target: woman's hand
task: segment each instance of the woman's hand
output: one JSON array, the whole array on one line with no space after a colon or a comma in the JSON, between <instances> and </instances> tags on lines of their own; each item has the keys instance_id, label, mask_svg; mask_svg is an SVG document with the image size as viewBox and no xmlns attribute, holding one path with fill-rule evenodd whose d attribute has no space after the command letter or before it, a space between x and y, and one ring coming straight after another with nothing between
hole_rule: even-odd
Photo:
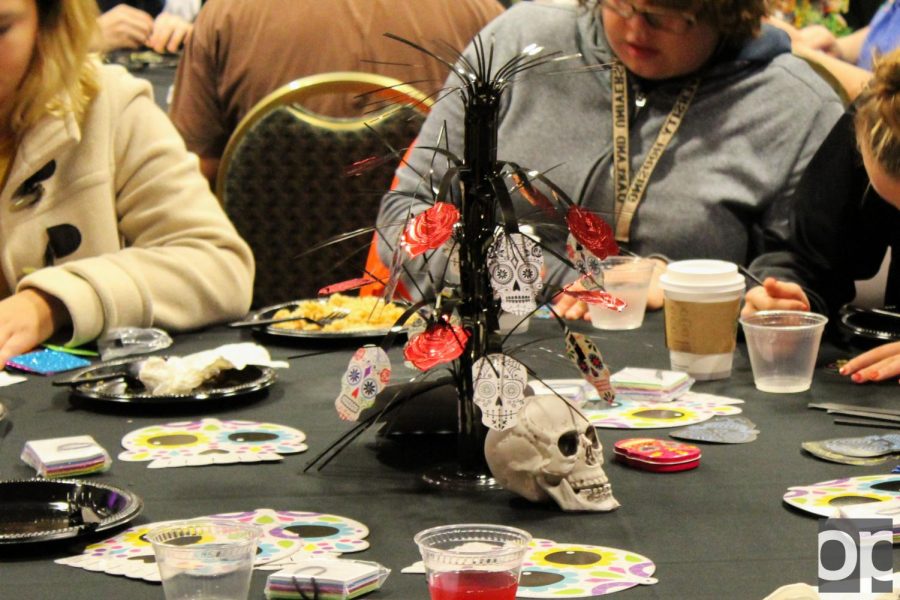
<instances>
[{"instance_id":1,"label":"woman's hand","mask_svg":"<svg viewBox=\"0 0 900 600\"><path fill-rule=\"evenodd\" d=\"M192 31L193 25L187 21L175 15L163 12L159 14L153 23L152 30L146 42L147 46L157 53L175 53L185 44L189 41Z\"/></svg>"},{"instance_id":2,"label":"woman's hand","mask_svg":"<svg viewBox=\"0 0 900 600\"><path fill-rule=\"evenodd\" d=\"M0 301L0 367L4 366L9 358L29 351L53 335L56 331L69 323L69 316L63 304L55 298L35 289L26 289Z\"/></svg>"},{"instance_id":3,"label":"woman's hand","mask_svg":"<svg viewBox=\"0 0 900 600\"><path fill-rule=\"evenodd\" d=\"M751 289L745 294L745 304L741 313L741 317L748 317L759 311L766 310L790 310L809 311L809 300L800 286L794 283L779 281L770 277L764 281L763 286L758 286Z\"/></svg>"},{"instance_id":4,"label":"woman's hand","mask_svg":"<svg viewBox=\"0 0 900 600\"><path fill-rule=\"evenodd\" d=\"M840 374L850 376L851 380L857 383L863 383L869 381L882 381L892 378L900 378L900 342L893 342L879 346L856 357L847 362L840 370Z\"/></svg>"}]
</instances>

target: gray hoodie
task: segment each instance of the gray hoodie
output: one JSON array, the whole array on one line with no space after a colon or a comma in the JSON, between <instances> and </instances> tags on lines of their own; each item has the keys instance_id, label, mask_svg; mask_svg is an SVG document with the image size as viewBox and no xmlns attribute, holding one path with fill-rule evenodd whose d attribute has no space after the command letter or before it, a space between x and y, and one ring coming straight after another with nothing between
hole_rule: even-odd
<instances>
[{"instance_id":1,"label":"gray hoodie","mask_svg":"<svg viewBox=\"0 0 900 600\"><path fill-rule=\"evenodd\" d=\"M786 236L789 205L800 176L815 151L844 110L836 93L802 60L791 55L787 36L767 26L760 36L738 49L722 48L700 72L702 82L681 125L655 169L632 225L629 250L642 255L660 253L672 259L717 258L745 264ZM524 73L505 93L502 102L497 158L547 173L548 177L578 203L599 213L614 227L610 73L606 70L586 71L583 67L608 63L613 59L596 10L521 2L490 23L480 35L486 46L493 44L493 65L501 65L531 43L565 55L579 53L582 57ZM637 172L685 82L678 80L646 82L629 75L631 173ZM435 145L445 123L450 150L462 156L463 108L457 94L451 93L435 105L416 141L419 146ZM408 165L398 169L398 189L433 198L419 174L434 168L434 182L439 182L447 161L433 161L431 150L411 151ZM391 193L383 198L377 223L393 245L409 211L417 214L429 204ZM515 199L519 223L534 221L538 237L562 254L567 231L551 223L523 199ZM571 270L547 253L546 291L577 278ZM430 289L420 261L409 265L422 291ZM390 264L391 249L382 241L378 251L385 264ZM428 264L434 278L443 271L442 261L433 259ZM458 85L452 73L446 86Z\"/></svg>"}]
</instances>

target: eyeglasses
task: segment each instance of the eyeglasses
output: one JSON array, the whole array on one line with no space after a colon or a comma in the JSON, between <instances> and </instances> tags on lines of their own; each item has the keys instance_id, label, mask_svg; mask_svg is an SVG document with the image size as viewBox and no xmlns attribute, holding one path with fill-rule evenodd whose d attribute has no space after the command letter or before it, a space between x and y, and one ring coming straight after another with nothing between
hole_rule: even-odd
<instances>
[{"instance_id":1,"label":"eyeglasses","mask_svg":"<svg viewBox=\"0 0 900 600\"><path fill-rule=\"evenodd\" d=\"M632 3L625 0L602 0L601 5L605 8L610 9L624 19L628 19L639 14L651 28L678 34L687 33L696 23L696 17L692 14L659 8L638 8Z\"/></svg>"}]
</instances>

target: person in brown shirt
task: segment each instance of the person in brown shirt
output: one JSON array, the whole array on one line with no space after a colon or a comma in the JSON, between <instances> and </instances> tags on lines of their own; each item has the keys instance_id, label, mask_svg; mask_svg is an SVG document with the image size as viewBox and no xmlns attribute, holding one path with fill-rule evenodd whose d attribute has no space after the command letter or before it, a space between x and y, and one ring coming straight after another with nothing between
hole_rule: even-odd
<instances>
[{"instance_id":1,"label":"person in brown shirt","mask_svg":"<svg viewBox=\"0 0 900 600\"><path fill-rule=\"evenodd\" d=\"M230 136L243 116L260 100L279 87L298 78L322 72L355 71L377 73L408 82L429 95L442 87L449 72L446 66L408 46L383 36L387 31L445 54L443 43L461 51L482 27L504 11L498 0L286 0L214 0L203 6L177 71L170 115L191 151L199 155L202 171L212 183L215 179L219 161ZM313 111L332 116L356 116L365 112L364 102L348 98L307 106Z\"/></svg>"}]
</instances>

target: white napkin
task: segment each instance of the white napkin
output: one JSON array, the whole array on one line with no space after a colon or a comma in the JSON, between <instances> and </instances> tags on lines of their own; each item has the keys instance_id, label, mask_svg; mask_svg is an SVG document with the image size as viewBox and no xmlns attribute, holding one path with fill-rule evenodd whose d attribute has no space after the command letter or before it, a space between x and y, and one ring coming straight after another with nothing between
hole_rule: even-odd
<instances>
[{"instance_id":1,"label":"white napkin","mask_svg":"<svg viewBox=\"0 0 900 600\"><path fill-rule=\"evenodd\" d=\"M290 365L284 361L273 361L265 348L257 344L247 342L226 345L182 357L172 357L165 359L158 357L148 357L141 367L138 377L150 393L157 395L176 395L189 393L224 370L233 369L241 370L250 365L286 368Z\"/></svg>"}]
</instances>

